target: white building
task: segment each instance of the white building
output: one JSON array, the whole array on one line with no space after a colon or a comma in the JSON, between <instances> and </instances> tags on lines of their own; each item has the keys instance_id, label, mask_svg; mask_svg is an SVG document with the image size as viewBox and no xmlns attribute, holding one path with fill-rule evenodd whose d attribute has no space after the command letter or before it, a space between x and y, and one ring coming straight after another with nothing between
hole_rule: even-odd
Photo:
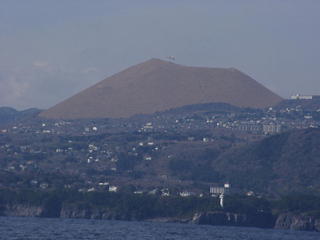
<instances>
[{"instance_id":1,"label":"white building","mask_svg":"<svg viewBox=\"0 0 320 240\"><path fill-rule=\"evenodd\" d=\"M280 133L282 129L282 128L281 124L269 123L271 124L263 124L263 133L266 134L271 134Z\"/></svg>"},{"instance_id":2,"label":"white building","mask_svg":"<svg viewBox=\"0 0 320 240\"><path fill-rule=\"evenodd\" d=\"M195 195L193 192L183 191L178 194L182 197L189 197Z\"/></svg>"},{"instance_id":3,"label":"white building","mask_svg":"<svg viewBox=\"0 0 320 240\"><path fill-rule=\"evenodd\" d=\"M118 191L118 187L116 186L109 186L109 192L117 192Z\"/></svg>"},{"instance_id":4,"label":"white building","mask_svg":"<svg viewBox=\"0 0 320 240\"><path fill-rule=\"evenodd\" d=\"M221 195L222 194L226 194L230 193L230 191L231 185L228 183L226 183L222 186L211 186L210 189L210 194L213 196Z\"/></svg>"},{"instance_id":5,"label":"white building","mask_svg":"<svg viewBox=\"0 0 320 240\"><path fill-rule=\"evenodd\" d=\"M297 94L290 97L292 98L290 99L295 100L312 100L313 98L313 96L311 95L303 95Z\"/></svg>"}]
</instances>

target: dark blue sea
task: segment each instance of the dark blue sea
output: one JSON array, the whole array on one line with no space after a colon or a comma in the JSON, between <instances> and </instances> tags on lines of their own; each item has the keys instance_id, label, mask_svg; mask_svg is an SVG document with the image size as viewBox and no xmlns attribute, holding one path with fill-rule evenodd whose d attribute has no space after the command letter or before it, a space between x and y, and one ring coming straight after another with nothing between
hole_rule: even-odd
<instances>
[{"instance_id":1,"label":"dark blue sea","mask_svg":"<svg viewBox=\"0 0 320 240\"><path fill-rule=\"evenodd\" d=\"M159 240L205 240L209 239L226 240L268 240L272 239L283 240L320 240L320 233L296 231L270 230L254 228L227 227L213 226L205 226L186 224L158 223L144 222L133 222L115 221L95 220L73 219L56 219L34 218L22 218L0 217L0 240L76 240L85 239L104 240L108 239L113 240L131 239L144 240Z\"/></svg>"}]
</instances>

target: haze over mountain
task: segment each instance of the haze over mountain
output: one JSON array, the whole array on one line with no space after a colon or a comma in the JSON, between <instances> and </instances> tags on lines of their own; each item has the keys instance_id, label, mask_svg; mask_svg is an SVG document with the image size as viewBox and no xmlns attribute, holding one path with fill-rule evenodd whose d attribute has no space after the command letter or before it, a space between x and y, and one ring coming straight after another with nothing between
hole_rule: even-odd
<instances>
[{"instance_id":1,"label":"haze over mountain","mask_svg":"<svg viewBox=\"0 0 320 240\"><path fill-rule=\"evenodd\" d=\"M41 111L40 109L32 108L21 111L17 111L16 109L8 107L0 107L0 126L4 124L8 124L13 123L19 121L24 121L28 119L30 119L37 116Z\"/></svg>"},{"instance_id":2,"label":"haze over mountain","mask_svg":"<svg viewBox=\"0 0 320 240\"><path fill-rule=\"evenodd\" d=\"M158 111L162 111L186 105L215 102L222 102L241 107L263 108L274 105L283 99L263 86L250 77L236 69L232 68L215 68L193 67L184 66L169 62L157 59L152 59L131 67L112 76L60 103L46 111L42 112L40 116L45 118L62 119L99 118L114 118L129 117L138 114L150 114Z\"/></svg>"}]
</instances>

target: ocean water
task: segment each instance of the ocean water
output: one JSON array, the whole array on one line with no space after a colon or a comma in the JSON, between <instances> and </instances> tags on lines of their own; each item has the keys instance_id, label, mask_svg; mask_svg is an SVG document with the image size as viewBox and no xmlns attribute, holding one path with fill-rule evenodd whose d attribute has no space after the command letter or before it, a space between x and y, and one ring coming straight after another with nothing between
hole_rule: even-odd
<instances>
[{"instance_id":1,"label":"ocean water","mask_svg":"<svg viewBox=\"0 0 320 240\"><path fill-rule=\"evenodd\" d=\"M205 226L186 224L158 223L144 222L132 222L116 221L96 220L74 219L57 219L35 218L22 218L0 217L0 240L79 240L83 239L88 240L94 239L95 240L121 240L125 239L146 240L205 240L209 239L216 240L269 240L273 239L286 240L320 240L320 233L312 232L275 230L266 229L233 227Z\"/></svg>"}]
</instances>

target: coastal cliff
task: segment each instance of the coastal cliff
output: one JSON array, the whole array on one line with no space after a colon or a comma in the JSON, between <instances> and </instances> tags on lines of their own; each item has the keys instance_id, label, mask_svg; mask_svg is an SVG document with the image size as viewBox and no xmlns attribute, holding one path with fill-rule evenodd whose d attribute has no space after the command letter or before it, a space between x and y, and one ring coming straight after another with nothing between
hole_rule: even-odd
<instances>
[{"instance_id":1,"label":"coastal cliff","mask_svg":"<svg viewBox=\"0 0 320 240\"><path fill-rule=\"evenodd\" d=\"M140 220L131 214L125 214L111 210L109 210L106 208L101 208L89 206L82 206L70 204L66 204L68 205L63 205L60 212L60 217L63 218L78 218L95 219L116 220L125 220L129 221L134 220Z\"/></svg>"},{"instance_id":2,"label":"coastal cliff","mask_svg":"<svg viewBox=\"0 0 320 240\"><path fill-rule=\"evenodd\" d=\"M5 216L36 217L49 217L72 218L98 219L115 220L125 220L130 221L135 220L159 222L171 222L188 223L204 225L213 225L236 226L256 227L267 228L273 228L275 221L275 217L268 213L250 214L233 213L220 211L197 213L192 217L167 217L155 216L151 218L146 218L134 212L129 213L121 212L90 206L85 206L70 204L64 204L59 208L51 209L46 206L37 206L18 204L11 205L5 205L1 207L0 215Z\"/></svg>"},{"instance_id":3,"label":"coastal cliff","mask_svg":"<svg viewBox=\"0 0 320 240\"><path fill-rule=\"evenodd\" d=\"M44 210L44 208L40 206L35 206L24 204L8 204L0 207L0 215L3 216L21 217L46 217L44 216L43 216Z\"/></svg>"},{"instance_id":4,"label":"coastal cliff","mask_svg":"<svg viewBox=\"0 0 320 240\"><path fill-rule=\"evenodd\" d=\"M266 228L270 228L288 230L309 231L313 231L320 232L320 217L312 216L306 213L301 213L297 214L291 213L286 213L280 214L275 216L270 213L244 214L243 214L218 211L214 212L206 212L195 215L192 221L192 223L203 225L213 225L234 226L251 227Z\"/></svg>"},{"instance_id":5,"label":"coastal cliff","mask_svg":"<svg viewBox=\"0 0 320 240\"><path fill-rule=\"evenodd\" d=\"M279 229L301 230L308 231L316 231L320 232L320 218L318 217L311 216L304 214L300 214L286 213L284 214L280 214L277 219L274 228Z\"/></svg>"},{"instance_id":6,"label":"coastal cliff","mask_svg":"<svg viewBox=\"0 0 320 240\"><path fill-rule=\"evenodd\" d=\"M292 230L315 231L320 232L320 218L317 214L303 213L294 213L290 212L274 215L270 212L249 212L245 213L222 211L224 210L197 212L192 215L177 215L165 216L162 214L142 213L136 209L132 209L127 211L123 209L113 209L106 207L96 206L88 204L59 203L55 204L49 204L47 203L42 205L30 204L0 204L0 216L25 217L69 218L102 219L111 220L142 221L187 223L191 224L208 225L233 226L246 227L271 228Z\"/></svg>"},{"instance_id":7,"label":"coastal cliff","mask_svg":"<svg viewBox=\"0 0 320 240\"><path fill-rule=\"evenodd\" d=\"M235 226L258 227L263 228L273 228L276 218L270 213L265 213L261 212L261 213L250 214L234 213L219 211L215 211L213 212L207 212L194 215L192 222L196 224L205 225L212 225Z\"/></svg>"}]
</instances>

